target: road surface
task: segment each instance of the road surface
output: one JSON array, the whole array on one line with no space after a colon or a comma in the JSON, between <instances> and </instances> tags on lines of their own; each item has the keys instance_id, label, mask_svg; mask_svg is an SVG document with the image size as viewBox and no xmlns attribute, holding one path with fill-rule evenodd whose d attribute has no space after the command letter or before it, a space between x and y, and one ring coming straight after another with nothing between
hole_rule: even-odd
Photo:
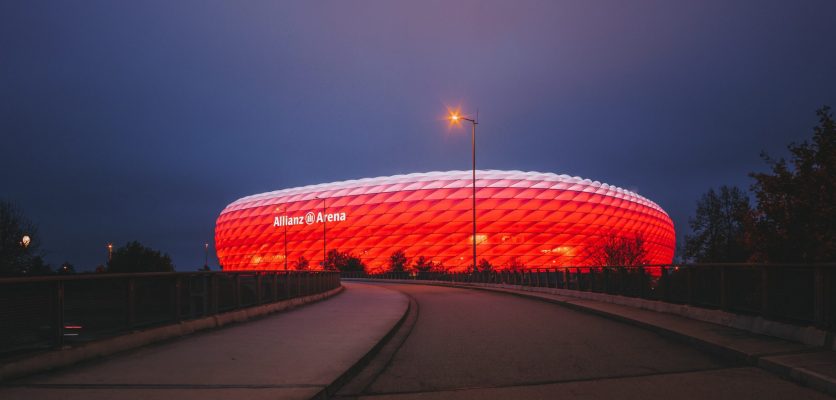
<instances>
[{"instance_id":1,"label":"road surface","mask_svg":"<svg viewBox=\"0 0 836 400\"><path fill-rule=\"evenodd\" d=\"M397 284L381 284L411 296L418 308L412 324L405 324L402 341L393 345L389 354L381 353L384 366L364 382L352 382L348 385L362 388L352 393L341 392L340 396L374 399L455 399L510 398L659 399L828 399L826 395L781 379L757 368L733 364L681 343L640 328L552 304L514 296L483 291L423 285Z\"/></svg>"}]
</instances>

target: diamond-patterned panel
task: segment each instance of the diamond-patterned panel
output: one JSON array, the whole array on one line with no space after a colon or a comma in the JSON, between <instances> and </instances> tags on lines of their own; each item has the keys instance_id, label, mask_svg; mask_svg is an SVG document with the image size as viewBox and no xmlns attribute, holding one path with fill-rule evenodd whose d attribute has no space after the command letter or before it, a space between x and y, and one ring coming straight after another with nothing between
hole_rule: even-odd
<instances>
[{"instance_id":1,"label":"diamond-patterned panel","mask_svg":"<svg viewBox=\"0 0 836 400\"><path fill-rule=\"evenodd\" d=\"M472 258L472 171L448 171L370 178L292 188L245 197L232 203L221 212L216 225L216 247L219 259L225 270L284 269L286 253L289 269L303 255L313 268L323 260L323 235L327 248L350 252L360 257L372 271L386 268L389 255L402 248L410 259L423 255L453 270L463 270L470 266ZM485 258L500 269L515 258L528 267L580 266L593 264L593 257L611 234L626 237L644 236L650 263L671 263L674 254L675 236L672 220L657 204L635 193L595 181L551 173L485 170L477 172L477 251L479 259Z\"/></svg>"}]
</instances>

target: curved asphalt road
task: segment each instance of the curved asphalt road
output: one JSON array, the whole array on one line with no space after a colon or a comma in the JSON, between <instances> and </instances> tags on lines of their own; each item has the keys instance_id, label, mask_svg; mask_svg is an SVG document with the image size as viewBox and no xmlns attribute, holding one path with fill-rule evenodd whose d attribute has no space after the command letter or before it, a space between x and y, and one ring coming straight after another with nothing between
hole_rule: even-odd
<instances>
[{"instance_id":1,"label":"curved asphalt road","mask_svg":"<svg viewBox=\"0 0 836 400\"><path fill-rule=\"evenodd\" d=\"M825 399L830 397L773 376L757 368L733 365L680 343L636 327L536 300L482 291L421 285L385 284L412 297L418 303L418 314L412 329L381 373L368 384L361 397L372 399L440 398L471 399L550 398L621 399L671 398L716 399Z\"/></svg>"}]
</instances>

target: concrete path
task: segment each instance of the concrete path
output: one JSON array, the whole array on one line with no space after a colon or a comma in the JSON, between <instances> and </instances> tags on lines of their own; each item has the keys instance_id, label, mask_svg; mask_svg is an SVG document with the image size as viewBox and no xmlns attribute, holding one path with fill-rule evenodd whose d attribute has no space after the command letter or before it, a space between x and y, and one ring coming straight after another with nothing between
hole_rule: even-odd
<instances>
[{"instance_id":1,"label":"concrete path","mask_svg":"<svg viewBox=\"0 0 836 400\"><path fill-rule=\"evenodd\" d=\"M613 398L634 399L658 398L769 399L826 399L826 395L779 378L765 371L721 358L647 329L536 300L485 291L412 284L380 284L409 294L418 304L418 314L411 331L392 357L388 365L357 397L372 399L582 398L597 399Z\"/></svg>"},{"instance_id":2,"label":"concrete path","mask_svg":"<svg viewBox=\"0 0 836 400\"><path fill-rule=\"evenodd\" d=\"M403 294L380 286L355 283L344 283L346 290L333 298L259 320L195 335L171 342L150 346L102 360L20 380L0 386L0 398L5 400L20 399L245 399L308 399L320 393L368 353L396 324L406 312L409 300Z\"/></svg>"}]
</instances>

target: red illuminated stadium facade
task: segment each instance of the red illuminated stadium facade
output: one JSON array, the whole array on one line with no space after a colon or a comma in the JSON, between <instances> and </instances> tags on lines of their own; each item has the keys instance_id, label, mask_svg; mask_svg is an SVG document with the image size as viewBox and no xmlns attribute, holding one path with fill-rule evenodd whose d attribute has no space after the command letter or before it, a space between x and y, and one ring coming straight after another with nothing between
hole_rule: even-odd
<instances>
[{"instance_id":1,"label":"red illuminated stadium facade","mask_svg":"<svg viewBox=\"0 0 836 400\"><path fill-rule=\"evenodd\" d=\"M292 188L244 197L225 207L217 221L215 236L217 253L224 270L285 269L285 253L291 270L302 256L316 269L323 259L323 234L327 250L334 249L359 256L371 272L385 269L392 252L403 249L409 258L423 256L453 271L465 271L472 263L471 171L451 171L412 174L354 180ZM500 269L513 262L529 267L582 266L592 264L610 236L644 239L649 263L671 263L675 245L674 225L668 215L655 203L635 193L595 181L548 173L486 170L477 172L477 255Z\"/></svg>"}]
</instances>

